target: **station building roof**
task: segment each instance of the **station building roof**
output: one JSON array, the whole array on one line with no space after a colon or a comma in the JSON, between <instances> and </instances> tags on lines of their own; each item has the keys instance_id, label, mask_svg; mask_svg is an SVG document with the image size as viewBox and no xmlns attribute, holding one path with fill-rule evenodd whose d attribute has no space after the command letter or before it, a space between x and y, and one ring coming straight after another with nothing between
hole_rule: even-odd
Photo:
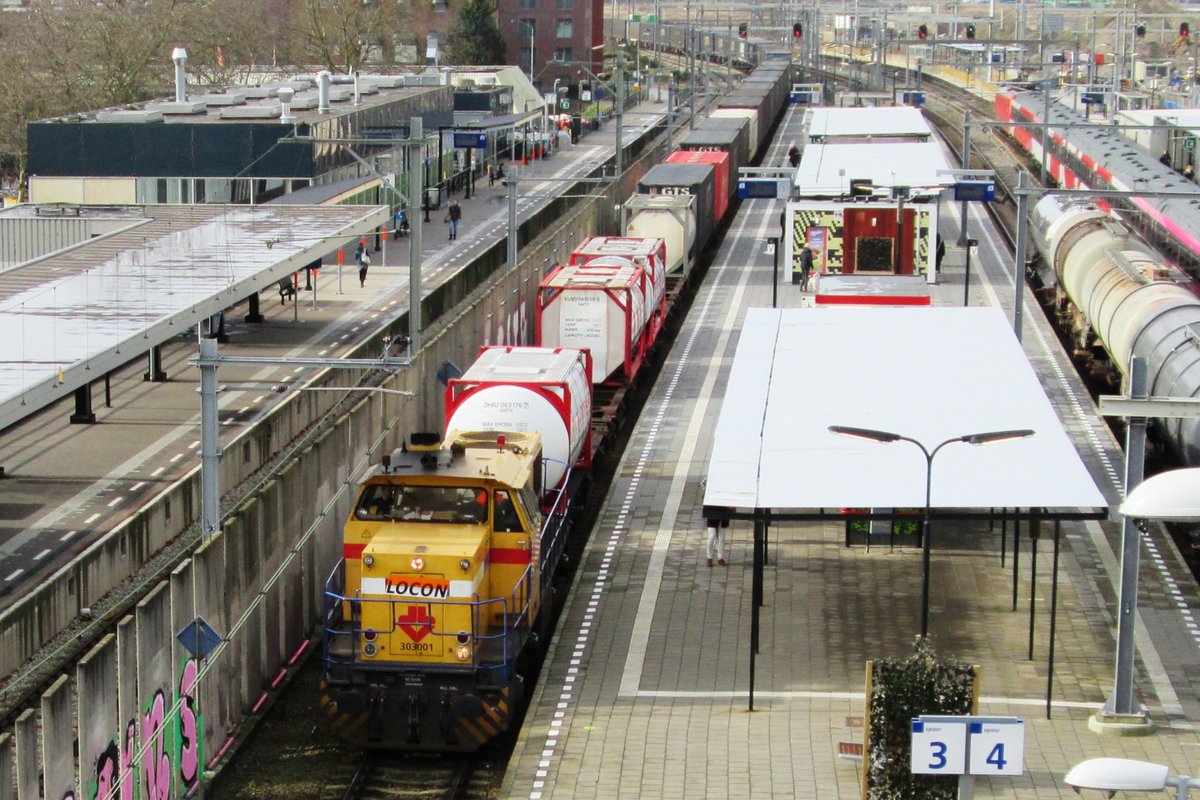
<instances>
[{"instance_id":1,"label":"station building roof","mask_svg":"<svg viewBox=\"0 0 1200 800\"><path fill-rule=\"evenodd\" d=\"M801 198L850 196L851 180L864 180L873 187L876 195L890 197L892 187L909 187L911 198L934 196L953 183L953 177L943 173L951 169L941 145L933 141L925 142L826 144L809 144L804 150L795 178L796 196Z\"/></svg>"},{"instance_id":2,"label":"station building roof","mask_svg":"<svg viewBox=\"0 0 1200 800\"><path fill-rule=\"evenodd\" d=\"M108 233L6 269L0 282L0 429L7 427L206 319L328 254L343 241L371 232L389 219L385 206L219 205L166 205L90 210L93 216L111 215L116 222ZM0 233L6 224L27 225L33 222L28 206L0 213Z\"/></svg>"},{"instance_id":3,"label":"station building roof","mask_svg":"<svg viewBox=\"0 0 1200 800\"><path fill-rule=\"evenodd\" d=\"M1017 429L1034 429L1033 437L983 446L953 443L938 452L933 463L930 506L942 509L1099 509L1108 505L1079 456L1002 311L994 308L843 308L751 309L745 319L717 425L703 505L786 512L822 509L925 507L926 461L917 446L903 441L886 444L836 435L827 430L832 424L896 432L920 441L930 450L948 439L975 433Z\"/></svg>"}]
</instances>

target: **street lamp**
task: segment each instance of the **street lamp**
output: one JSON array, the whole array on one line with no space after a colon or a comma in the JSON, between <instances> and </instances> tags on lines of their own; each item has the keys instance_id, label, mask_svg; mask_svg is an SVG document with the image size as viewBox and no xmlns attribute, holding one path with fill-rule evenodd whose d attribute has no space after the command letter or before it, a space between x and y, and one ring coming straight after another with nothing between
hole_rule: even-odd
<instances>
[{"instance_id":1,"label":"street lamp","mask_svg":"<svg viewBox=\"0 0 1200 800\"><path fill-rule=\"evenodd\" d=\"M1160 473L1140 483L1130 492L1118 510L1123 516L1146 520L1178 522L1191 522L1200 521L1200 468L1183 468Z\"/></svg>"},{"instance_id":2,"label":"street lamp","mask_svg":"<svg viewBox=\"0 0 1200 800\"><path fill-rule=\"evenodd\" d=\"M914 444L920 449L926 460L925 504L922 531L922 557L923 567L920 636L925 638L928 628L930 562L930 519L932 464L935 456L946 445L959 442L975 445L980 445L1022 439L1033 436L1035 431L1027 429L1009 430L977 433L954 437L943 441L931 450L918 440L899 434L878 430L846 426L834 425L827 428L831 433L881 443L904 441Z\"/></svg>"},{"instance_id":3,"label":"street lamp","mask_svg":"<svg viewBox=\"0 0 1200 800\"><path fill-rule=\"evenodd\" d=\"M1200 781L1188 775L1170 775L1168 766L1142 761L1117 758L1097 758L1082 762L1071 769L1064 778L1064 782L1077 791L1087 789L1105 792L1109 798L1118 791L1161 791L1169 787L1174 788L1176 800L1187 800L1190 789L1200 788Z\"/></svg>"}]
</instances>

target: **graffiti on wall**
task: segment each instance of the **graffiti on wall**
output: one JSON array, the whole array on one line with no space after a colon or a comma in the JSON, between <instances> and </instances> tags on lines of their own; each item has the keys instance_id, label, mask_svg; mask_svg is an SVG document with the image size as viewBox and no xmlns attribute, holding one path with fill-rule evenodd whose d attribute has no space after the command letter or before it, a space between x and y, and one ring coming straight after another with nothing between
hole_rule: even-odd
<instances>
[{"instance_id":1,"label":"graffiti on wall","mask_svg":"<svg viewBox=\"0 0 1200 800\"><path fill-rule=\"evenodd\" d=\"M202 760L201 747L201 720L197 703L199 663L196 659L186 659L182 665L177 693L180 701L179 710L179 723L177 730L178 773L182 790L185 795L195 786L199 779Z\"/></svg>"},{"instance_id":2,"label":"graffiti on wall","mask_svg":"<svg viewBox=\"0 0 1200 800\"><path fill-rule=\"evenodd\" d=\"M116 740L111 740L106 748L97 759L95 766L95 784L89 787L88 797L92 800L103 800L109 796L116 782L120 767L120 754L118 745Z\"/></svg>"},{"instance_id":3,"label":"graffiti on wall","mask_svg":"<svg viewBox=\"0 0 1200 800\"><path fill-rule=\"evenodd\" d=\"M142 783L142 797L146 800L170 800L171 792L171 770L170 757L166 750L167 701L165 693L160 688L155 693L142 716L141 725L141 743L144 748L141 765Z\"/></svg>"}]
</instances>

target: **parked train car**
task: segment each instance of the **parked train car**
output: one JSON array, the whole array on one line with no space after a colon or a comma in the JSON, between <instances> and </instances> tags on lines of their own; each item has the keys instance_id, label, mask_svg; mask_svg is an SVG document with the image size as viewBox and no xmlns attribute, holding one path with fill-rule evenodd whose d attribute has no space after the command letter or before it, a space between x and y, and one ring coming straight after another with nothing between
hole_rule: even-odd
<instances>
[{"instance_id":1,"label":"parked train car","mask_svg":"<svg viewBox=\"0 0 1200 800\"><path fill-rule=\"evenodd\" d=\"M745 126L724 128L701 126L684 135L678 144L680 151L723 152L728 154L730 162L729 167L731 176L735 179L740 168L749 165L748 157L749 153L748 141ZM736 180L731 180L731 192L736 192Z\"/></svg>"},{"instance_id":2,"label":"parked train car","mask_svg":"<svg viewBox=\"0 0 1200 800\"><path fill-rule=\"evenodd\" d=\"M758 153L758 142L751 137L749 119L744 115L737 115L732 117L722 116L715 116L711 114L702 121L698 122L695 130L719 130L736 133L739 138L740 166L749 166L755 163Z\"/></svg>"},{"instance_id":3,"label":"parked train car","mask_svg":"<svg viewBox=\"0 0 1200 800\"><path fill-rule=\"evenodd\" d=\"M730 206L717 210L717 175L730 167L729 153L682 153L677 158L716 162L659 165L643 175L643 183L659 194L634 194L622 209L626 231L646 229L639 237L597 237L583 241L539 286L537 329L540 341L549 342L549 330L587 347L485 347L474 365L447 386L445 434L417 436L366 471L344 529L343 560L325 583L322 708L333 729L354 746L389 750L470 752L512 727L515 708L527 690L523 676L549 633L550 583L562 559L576 502L586 482L593 455L617 429L612 410L593 415L593 393L622 391L637 379L661 330L671 297L665 283L673 260L684 279Z\"/></svg>"},{"instance_id":4,"label":"parked train car","mask_svg":"<svg viewBox=\"0 0 1200 800\"><path fill-rule=\"evenodd\" d=\"M650 168L638 182L636 191L641 194L658 195L690 195L695 197L696 205L695 229L696 233L695 245L700 251L706 246L718 219L715 214L715 171L712 165L696 164L664 164Z\"/></svg>"},{"instance_id":5,"label":"parked train car","mask_svg":"<svg viewBox=\"0 0 1200 800\"><path fill-rule=\"evenodd\" d=\"M714 206L713 211L714 226L725 217L736 187L736 181L731 178L729 154L723 152L678 150L668 155L664 163L671 164L707 164L713 167L714 192L713 197Z\"/></svg>"},{"instance_id":6,"label":"parked train car","mask_svg":"<svg viewBox=\"0 0 1200 800\"><path fill-rule=\"evenodd\" d=\"M1188 398L1200 397L1200 363L1194 331L1200 329L1200 302L1195 281L1137 238L1126 225L1094 204L1048 196L1039 201L1031 214L1033 237L1040 255L1057 276L1056 297L1060 310L1070 318L1078 352L1085 351L1107 363L1110 369L1125 375L1133 355L1146 358L1149 396ZM1162 419L1155 422L1171 449L1187 466L1200 466L1200 419Z\"/></svg>"},{"instance_id":7,"label":"parked train car","mask_svg":"<svg viewBox=\"0 0 1200 800\"><path fill-rule=\"evenodd\" d=\"M1043 154L1040 130L1021 126L1020 121L1040 122L1046 117L1043 93L1001 91L995 97L996 119L1018 123L1007 129L1011 136L1038 161L1046 161L1048 175L1064 188L1084 187L1133 191L1148 185L1160 190L1194 193L1197 184L1159 161L1157 153L1152 153L1133 143L1118 132L1094 128L1052 128L1048 154ZM1135 212L1127 221L1145 241L1183 268L1195 279L1200 279L1200 210L1191 197L1168 197L1150 198L1132 197L1115 203ZM1051 123L1085 124L1085 116L1062 103L1051 100Z\"/></svg>"},{"instance_id":8,"label":"parked train car","mask_svg":"<svg viewBox=\"0 0 1200 800\"><path fill-rule=\"evenodd\" d=\"M666 270L669 275L686 277L700 255L696 235L697 206L696 199L690 195L663 195L633 194L622 207L622 232L627 237L657 238L664 241Z\"/></svg>"}]
</instances>

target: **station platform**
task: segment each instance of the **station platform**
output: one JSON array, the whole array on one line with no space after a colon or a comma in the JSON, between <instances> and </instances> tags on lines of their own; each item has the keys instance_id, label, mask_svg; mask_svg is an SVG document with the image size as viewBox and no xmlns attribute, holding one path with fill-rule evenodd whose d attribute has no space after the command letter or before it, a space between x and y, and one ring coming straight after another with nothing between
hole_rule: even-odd
<instances>
[{"instance_id":1,"label":"station platform","mask_svg":"<svg viewBox=\"0 0 1200 800\"><path fill-rule=\"evenodd\" d=\"M0 442L0 613L26 595L22 588L55 571L129 517L132 512L199 467L199 369L186 363L197 354L195 329L182 331L162 346L163 382L144 382L145 358L141 356L110 373L92 380L96 423L81 426L68 422L72 407L69 397L3 430ZM296 299L283 302L274 283L260 291L263 323L244 323L245 304L225 311L227 343L220 345L223 356L342 356L353 344L408 309L410 239L378 241L368 236L373 262L361 287L353 257L355 242L329 242L343 251L344 264L339 267L332 251L314 279L300 271ZM411 223L422 225L422 257L424 287L436 285L504 236L508 226L506 186L479 179L469 199L459 190L444 200L458 200L464 212L457 240L449 241L444 207L431 211L428 223L419 214ZM280 387L292 384L298 369L281 367L225 367L220 374L229 387L219 395L222 445L281 401ZM519 174L534 181L520 186L518 213L522 219L562 190L563 183L537 183L535 179L585 175L613 154L612 124L545 158L526 163ZM663 106L646 103L625 124L626 137L652 123Z\"/></svg>"},{"instance_id":2,"label":"station platform","mask_svg":"<svg viewBox=\"0 0 1200 800\"><path fill-rule=\"evenodd\" d=\"M773 523L752 711L749 707L752 533L748 522L732 522L727 565L707 566L701 504L715 426L746 309L772 305L772 257L765 252L766 238L777 234L777 201L744 202L702 286L633 433L595 526L499 796L527 800L611 798L860 798L862 764L849 756L862 741L867 660L911 655L919 626L922 557L916 547L846 546L844 523ZM1131 738L1093 734L1087 719L1103 702L1113 684L1119 525L1109 522L1063 522L1053 679L1048 676L1052 543L1045 531L1035 544L1023 524L1018 555L1011 530L983 523L940 522L932 550L930 637L937 651L980 666L980 713L1021 717L1025 722L1024 775L978 780L975 798L1075 798L1061 779L1074 764L1092 757L1113 756L1168 764L1172 773L1193 774L1197 748L1200 592L1177 550L1160 529L1144 538L1137 629L1139 696L1155 725L1153 735ZM1110 505L1120 502L1123 455L1026 288L1022 344L1081 459ZM978 209L971 208L970 230L981 243L970 268L970 303L1004 307L1012 319L1011 258ZM943 234L949 249L938 283L927 286L932 305L962 305L965 253L955 245L960 210L943 208ZM777 288L779 306L813 306L821 282L804 294L784 276ZM785 122L765 163L780 163L799 118L795 111ZM880 403L904 403L904 386L877 386L864 374L861 389L877 394Z\"/></svg>"}]
</instances>

